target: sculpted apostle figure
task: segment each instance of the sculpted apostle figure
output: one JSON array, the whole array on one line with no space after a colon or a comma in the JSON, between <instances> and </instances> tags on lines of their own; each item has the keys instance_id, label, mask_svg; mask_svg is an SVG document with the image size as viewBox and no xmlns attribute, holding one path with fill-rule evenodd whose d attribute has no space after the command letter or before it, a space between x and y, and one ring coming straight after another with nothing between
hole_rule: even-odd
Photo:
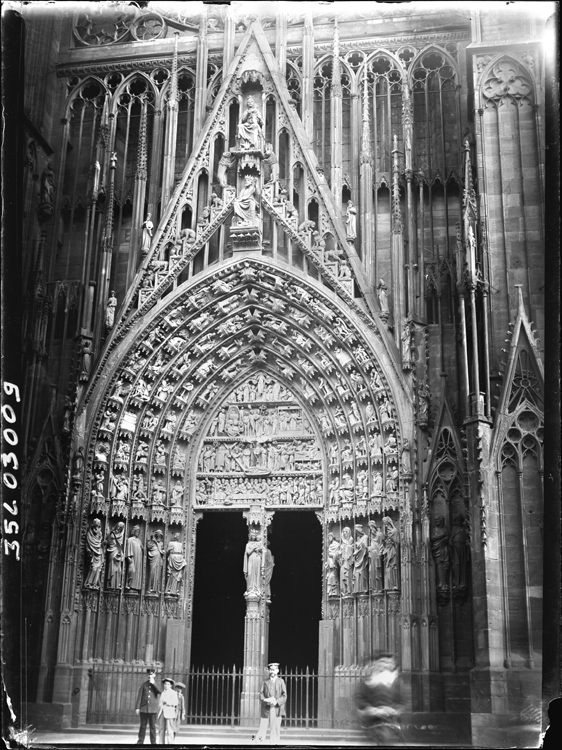
<instances>
[{"instance_id":1,"label":"sculpted apostle figure","mask_svg":"<svg viewBox=\"0 0 562 750\"><path fill-rule=\"evenodd\" d=\"M348 526L343 528L340 546L340 589L342 595L352 594L353 574L353 560L354 546L353 539L351 535L351 530Z\"/></svg>"},{"instance_id":2,"label":"sculpted apostle figure","mask_svg":"<svg viewBox=\"0 0 562 750\"><path fill-rule=\"evenodd\" d=\"M179 533L176 533L168 544L167 553L167 573L166 594L180 594L183 576L183 571L187 563L183 555L183 551L182 544Z\"/></svg>"},{"instance_id":3,"label":"sculpted apostle figure","mask_svg":"<svg viewBox=\"0 0 562 750\"><path fill-rule=\"evenodd\" d=\"M87 573L84 582L84 587L96 590L99 586L103 562L103 542L101 520L96 518L92 522L86 536L86 545Z\"/></svg>"},{"instance_id":4,"label":"sculpted apostle figure","mask_svg":"<svg viewBox=\"0 0 562 750\"><path fill-rule=\"evenodd\" d=\"M382 557L384 541L382 530L377 526L375 520L369 521L370 536L369 553L369 590L376 592L382 591L383 584L382 577Z\"/></svg>"},{"instance_id":5,"label":"sculpted apostle figure","mask_svg":"<svg viewBox=\"0 0 562 750\"><path fill-rule=\"evenodd\" d=\"M147 544L147 550L149 570L148 583L148 593L159 593L160 589L160 584L162 573L164 554L164 550L162 538L163 534L161 530L155 530Z\"/></svg>"},{"instance_id":6,"label":"sculpted apostle figure","mask_svg":"<svg viewBox=\"0 0 562 750\"><path fill-rule=\"evenodd\" d=\"M124 545L125 524L119 521L110 531L106 539L107 559L108 572L107 577L107 589L118 589L121 587L123 575Z\"/></svg>"},{"instance_id":7,"label":"sculpted apostle figure","mask_svg":"<svg viewBox=\"0 0 562 750\"><path fill-rule=\"evenodd\" d=\"M364 593L368 591L368 537L363 531L362 525L356 524L354 529L356 538L353 555L353 589L354 593Z\"/></svg>"},{"instance_id":8,"label":"sculpted apostle figure","mask_svg":"<svg viewBox=\"0 0 562 750\"><path fill-rule=\"evenodd\" d=\"M330 532L328 535L328 540L327 561L325 564L327 571L327 592L328 596L338 596L340 592L339 571L339 566L340 546L339 542L335 539L334 534Z\"/></svg>"},{"instance_id":9,"label":"sculpted apostle figure","mask_svg":"<svg viewBox=\"0 0 562 750\"><path fill-rule=\"evenodd\" d=\"M385 565L385 589L390 590L397 590L399 587L398 566L399 554L399 532L390 517L387 516L383 518L383 525L385 529L385 533L384 548L383 552Z\"/></svg>"},{"instance_id":10,"label":"sculpted apostle figure","mask_svg":"<svg viewBox=\"0 0 562 750\"><path fill-rule=\"evenodd\" d=\"M130 535L127 541L126 553L127 565L127 573L126 588L138 591L141 590L143 561L143 546L140 537L140 526L136 525L131 530Z\"/></svg>"},{"instance_id":11,"label":"sculpted apostle figure","mask_svg":"<svg viewBox=\"0 0 562 750\"><path fill-rule=\"evenodd\" d=\"M257 149L261 147L263 120L259 112L253 96L249 96L247 102L247 108L243 113L238 128L238 135L241 149L246 150Z\"/></svg>"}]
</instances>

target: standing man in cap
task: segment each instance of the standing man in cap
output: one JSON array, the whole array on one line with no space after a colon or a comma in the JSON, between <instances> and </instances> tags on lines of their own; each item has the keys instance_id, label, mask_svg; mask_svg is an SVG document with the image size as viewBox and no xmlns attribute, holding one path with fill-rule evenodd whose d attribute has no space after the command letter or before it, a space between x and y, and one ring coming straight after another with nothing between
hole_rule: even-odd
<instances>
[{"instance_id":1,"label":"standing man in cap","mask_svg":"<svg viewBox=\"0 0 562 750\"><path fill-rule=\"evenodd\" d=\"M285 705L287 698L286 686L284 680L279 677L279 663L269 663L268 667L269 673L269 679L263 682L260 693L261 709L261 718L256 740L258 742L264 742L268 725L270 730L270 738L271 744L279 744L280 740L280 730L282 718L285 714Z\"/></svg>"},{"instance_id":2,"label":"standing man in cap","mask_svg":"<svg viewBox=\"0 0 562 750\"><path fill-rule=\"evenodd\" d=\"M137 744L144 744L147 721L149 725L150 741L151 744L156 744L156 721L159 708L159 700L161 691L155 684L155 678L156 670L153 668L147 668L148 679L141 684L136 703L136 714L140 716L140 726Z\"/></svg>"},{"instance_id":3,"label":"standing man in cap","mask_svg":"<svg viewBox=\"0 0 562 750\"><path fill-rule=\"evenodd\" d=\"M173 744L176 731L176 713L179 701L177 692L173 689L175 682L172 678L164 678L162 682L163 684L163 690L160 695L160 708L158 716L162 718L163 724L160 729L161 733L162 744Z\"/></svg>"}]
</instances>

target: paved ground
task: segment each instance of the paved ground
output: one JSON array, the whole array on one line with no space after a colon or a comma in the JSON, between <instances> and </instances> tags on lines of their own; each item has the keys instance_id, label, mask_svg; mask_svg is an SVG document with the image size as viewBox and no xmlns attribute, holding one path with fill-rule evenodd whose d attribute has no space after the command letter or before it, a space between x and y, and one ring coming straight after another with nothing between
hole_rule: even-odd
<instances>
[{"instance_id":1,"label":"paved ground","mask_svg":"<svg viewBox=\"0 0 562 750\"><path fill-rule=\"evenodd\" d=\"M62 747L66 748L99 745L110 747L121 745L134 745L137 740L137 731L115 732L106 729L98 732L71 730L63 732L32 731L29 741L21 745L29 747L52 748ZM332 736L322 735L315 732L308 737L306 732L300 731L297 736L289 730L281 734L282 746L310 747L373 746L358 732L338 732ZM235 746L244 747L251 746L251 736L248 732L241 733L234 731L227 732L221 731L213 732L212 727L202 731L195 733L180 732L175 744L179 747L210 747ZM404 747L429 747L426 743L404 743L398 745ZM454 747L451 745L440 745L432 744L431 747ZM455 744L454 748L469 747ZM148 736L144 743L148 745Z\"/></svg>"}]
</instances>

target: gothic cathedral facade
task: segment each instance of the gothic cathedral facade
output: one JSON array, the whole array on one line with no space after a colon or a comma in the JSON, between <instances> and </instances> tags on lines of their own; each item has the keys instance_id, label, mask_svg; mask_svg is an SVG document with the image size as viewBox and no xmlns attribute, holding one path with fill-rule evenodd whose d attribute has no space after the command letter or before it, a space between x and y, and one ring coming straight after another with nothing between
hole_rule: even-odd
<instances>
[{"instance_id":1,"label":"gothic cathedral facade","mask_svg":"<svg viewBox=\"0 0 562 750\"><path fill-rule=\"evenodd\" d=\"M28 708L46 726L78 726L86 721L92 668L153 665L185 675L192 664L193 623L197 619L196 562L204 553L197 533L206 518L237 518L246 530L234 560L239 569L244 676L260 675L267 660L268 630L283 577L275 519L313 519L319 543L292 551L316 571L310 592L319 602L312 661L319 675L331 676L334 702L346 693L337 677L359 671L378 649L397 654L410 716L445 717L465 728L463 737L482 745L541 693L543 601L545 71L544 20L525 2L512 9L471 12L467 2L436 9L429 3L380 5L337 13L329 4L241 3L226 4L95 3L91 10L24 9L25 31L22 422L22 551ZM242 693L242 713L253 716L251 679Z\"/></svg>"}]
</instances>

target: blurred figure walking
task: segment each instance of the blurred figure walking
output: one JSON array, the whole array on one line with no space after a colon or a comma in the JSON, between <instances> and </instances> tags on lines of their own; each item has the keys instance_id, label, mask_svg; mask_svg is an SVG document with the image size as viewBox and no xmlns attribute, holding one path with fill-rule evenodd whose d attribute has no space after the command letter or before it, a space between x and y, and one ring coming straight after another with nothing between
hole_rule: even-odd
<instances>
[{"instance_id":1,"label":"blurred figure walking","mask_svg":"<svg viewBox=\"0 0 562 750\"><path fill-rule=\"evenodd\" d=\"M400 715L401 709L399 671L394 654L385 652L379 652L367 668L360 687L356 695L356 707L361 727L371 742L377 745L393 745L400 741Z\"/></svg>"}]
</instances>

